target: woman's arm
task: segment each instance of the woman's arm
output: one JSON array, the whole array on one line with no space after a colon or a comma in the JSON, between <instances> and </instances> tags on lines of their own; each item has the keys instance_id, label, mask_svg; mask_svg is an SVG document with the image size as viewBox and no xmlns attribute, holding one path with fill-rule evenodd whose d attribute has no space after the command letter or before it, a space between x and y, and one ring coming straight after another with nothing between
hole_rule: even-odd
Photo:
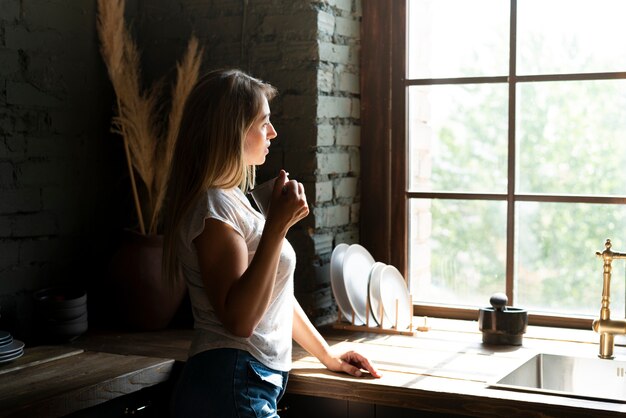
<instances>
[{"instance_id":1,"label":"woman's arm","mask_svg":"<svg viewBox=\"0 0 626 418\"><path fill-rule=\"evenodd\" d=\"M373 376L378 378L382 376L370 362L367 358L353 351L350 351L339 356L334 355L330 350L329 346L312 324L294 296L293 338L299 344L308 352L317 358L331 371L341 371L357 377L362 375L362 370L366 370Z\"/></svg>"},{"instance_id":2,"label":"woman's arm","mask_svg":"<svg viewBox=\"0 0 626 418\"><path fill-rule=\"evenodd\" d=\"M243 237L225 223L212 219L206 219L203 233L194 240L198 253L198 258L202 279L208 298L222 324L233 334L242 337L249 337L268 306L273 289L280 251L284 235L266 228L254 258L248 267L248 250Z\"/></svg>"},{"instance_id":3,"label":"woman's arm","mask_svg":"<svg viewBox=\"0 0 626 418\"><path fill-rule=\"evenodd\" d=\"M274 284L284 237L291 226L309 213L302 185L293 181L287 181L286 172L282 171L276 182L269 214L258 247L252 260L248 266L248 249L244 239L235 230L225 223L212 219L205 220L204 231L193 241L197 249L201 276L209 299L219 319L229 331L238 336L249 337L263 316L269 304Z\"/></svg>"}]
</instances>

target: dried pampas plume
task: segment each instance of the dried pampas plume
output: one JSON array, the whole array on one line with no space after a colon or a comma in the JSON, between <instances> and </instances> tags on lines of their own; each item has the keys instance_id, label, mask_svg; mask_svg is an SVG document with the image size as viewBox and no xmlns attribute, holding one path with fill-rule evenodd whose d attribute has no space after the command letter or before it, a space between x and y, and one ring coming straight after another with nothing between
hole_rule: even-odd
<instances>
[{"instance_id":1,"label":"dried pampas plume","mask_svg":"<svg viewBox=\"0 0 626 418\"><path fill-rule=\"evenodd\" d=\"M98 0L98 10L97 29L101 47L101 53L117 98L116 113L112 122L112 131L122 135L131 183L133 197L141 234L157 234L172 156L185 102L198 77L202 56L202 51L195 36L191 38L182 61L177 64L177 77L171 92L171 105L165 130L158 123L160 114L159 99L161 91L161 83L157 83L148 89L142 90L140 58L139 51L124 21L125 0ZM135 174L140 178L143 188L138 187ZM149 221L147 230L145 220Z\"/></svg>"}]
</instances>

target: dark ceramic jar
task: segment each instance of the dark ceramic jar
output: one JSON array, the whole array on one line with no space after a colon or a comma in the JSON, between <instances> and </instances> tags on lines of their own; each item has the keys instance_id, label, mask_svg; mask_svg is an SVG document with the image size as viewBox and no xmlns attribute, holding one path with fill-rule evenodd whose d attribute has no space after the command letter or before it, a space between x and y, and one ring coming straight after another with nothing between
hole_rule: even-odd
<instances>
[{"instance_id":1,"label":"dark ceramic jar","mask_svg":"<svg viewBox=\"0 0 626 418\"><path fill-rule=\"evenodd\" d=\"M479 308L479 328L483 335L483 343L495 345L521 345L522 341L528 322L528 315L525 309L510 307L506 306L508 299L506 295L502 293L495 293L490 299L491 307Z\"/></svg>"},{"instance_id":2,"label":"dark ceramic jar","mask_svg":"<svg viewBox=\"0 0 626 418\"><path fill-rule=\"evenodd\" d=\"M113 303L109 310L120 323L129 328L142 331L159 330L167 327L173 318L181 303L186 292L186 283L181 279L176 286L171 286L161 277L161 269L163 245L163 237L159 235L143 235L127 229L124 234L120 245L111 260L109 267L109 279L113 293Z\"/></svg>"}]
</instances>

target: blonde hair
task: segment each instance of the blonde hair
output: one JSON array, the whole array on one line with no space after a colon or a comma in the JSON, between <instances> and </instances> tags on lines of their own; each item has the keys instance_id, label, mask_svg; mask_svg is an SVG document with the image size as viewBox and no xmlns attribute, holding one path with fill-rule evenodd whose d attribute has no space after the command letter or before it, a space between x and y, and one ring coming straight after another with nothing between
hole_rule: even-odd
<instances>
[{"instance_id":1,"label":"blonde hair","mask_svg":"<svg viewBox=\"0 0 626 418\"><path fill-rule=\"evenodd\" d=\"M166 209L164 223L163 274L164 278L173 284L178 281L180 270L178 258L179 229L182 220L204 190L211 188L227 188L239 187L244 191L252 189L255 179L255 166L246 166L243 153L245 136L262 108L264 98L270 100L277 94L274 87L235 69L211 71L199 79L192 90L185 104L172 161L167 189Z\"/></svg>"}]
</instances>

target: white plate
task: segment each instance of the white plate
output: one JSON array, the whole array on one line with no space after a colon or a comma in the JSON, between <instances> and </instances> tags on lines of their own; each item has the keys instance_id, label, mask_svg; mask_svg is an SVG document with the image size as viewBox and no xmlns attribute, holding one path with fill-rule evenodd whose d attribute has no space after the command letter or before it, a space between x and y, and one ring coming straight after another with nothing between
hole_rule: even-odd
<instances>
[{"instance_id":1,"label":"white plate","mask_svg":"<svg viewBox=\"0 0 626 418\"><path fill-rule=\"evenodd\" d=\"M23 350L21 350L15 353L10 356L4 357L0 357L0 363L3 363L10 362L20 357L24 354Z\"/></svg>"},{"instance_id":2,"label":"white plate","mask_svg":"<svg viewBox=\"0 0 626 418\"><path fill-rule=\"evenodd\" d=\"M369 324L374 325L375 321L368 309L368 288L370 273L375 261L369 252L363 247L357 244L352 244L345 252L343 263L343 279L346 291L351 307L354 311L354 325L365 325L369 314Z\"/></svg>"},{"instance_id":3,"label":"white plate","mask_svg":"<svg viewBox=\"0 0 626 418\"><path fill-rule=\"evenodd\" d=\"M9 353L11 354L1 354L0 356L0 360L6 360L4 359L14 358L23 354L24 350L22 349L16 351Z\"/></svg>"},{"instance_id":4,"label":"white plate","mask_svg":"<svg viewBox=\"0 0 626 418\"><path fill-rule=\"evenodd\" d=\"M397 313L397 329L403 330L409 327L411 320L412 313L411 302L409 299L409 294L406 283L401 273L394 267L394 266L388 265L382 269L380 276L380 295L384 313L384 319L388 325L396 325L396 300L398 304Z\"/></svg>"},{"instance_id":5,"label":"white plate","mask_svg":"<svg viewBox=\"0 0 626 418\"><path fill-rule=\"evenodd\" d=\"M0 356L8 356L24 349L24 344L22 341L16 340L14 339L11 343L0 348Z\"/></svg>"},{"instance_id":6,"label":"white plate","mask_svg":"<svg viewBox=\"0 0 626 418\"><path fill-rule=\"evenodd\" d=\"M0 348L9 344L12 343L13 339L11 335L7 336L9 337L4 338L0 338Z\"/></svg>"},{"instance_id":7,"label":"white plate","mask_svg":"<svg viewBox=\"0 0 626 418\"><path fill-rule=\"evenodd\" d=\"M377 325L381 325L381 308L382 308L380 292L380 281L382 270L387 264L380 262L376 262L373 266L370 273L369 286L369 292L368 290L370 309L372 314Z\"/></svg>"},{"instance_id":8,"label":"white plate","mask_svg":"<svg viewBox=\"0 0 626 418\"><path fill-rule=\"evenodd\" d=\"M336 246L333 251L331 256L330 271L331 287L338 307L346 320L350 321L352 309L348 298L343 280L343 263L345 252L350 246L344 243L341 243Z\"/></svg>"}]
</instances>

